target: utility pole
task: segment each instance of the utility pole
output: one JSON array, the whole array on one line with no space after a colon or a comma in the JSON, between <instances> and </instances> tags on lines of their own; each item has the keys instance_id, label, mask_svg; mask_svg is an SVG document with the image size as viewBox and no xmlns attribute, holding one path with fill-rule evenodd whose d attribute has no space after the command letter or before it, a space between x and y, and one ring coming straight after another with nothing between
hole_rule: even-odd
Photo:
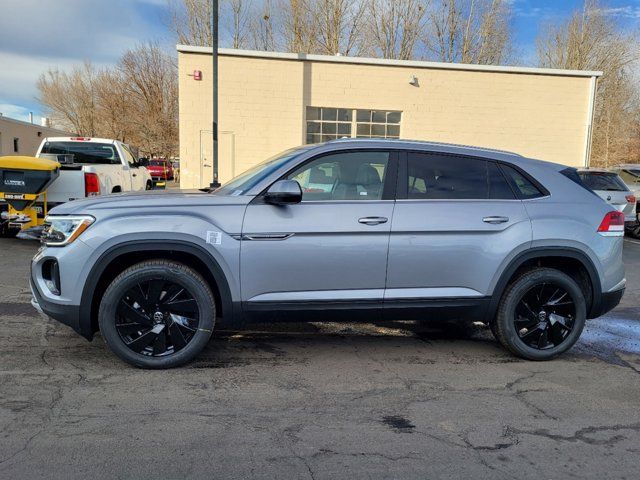
<instances>
[{"instance_id":1,"label":"utility pole","mask_svg":"<svg viewBox=\"0 0 640 480\"><path fill-rule=\"evenodd\" d=\"M213 168L213 178L209 188L213 189L217 188L221 185L218 179L218 127L218 17L219 13L218 0L211 0L211 23L212 45L212 96L213 106L212 124L213 138L212 146Z\"/></svg>"}]
</instances>

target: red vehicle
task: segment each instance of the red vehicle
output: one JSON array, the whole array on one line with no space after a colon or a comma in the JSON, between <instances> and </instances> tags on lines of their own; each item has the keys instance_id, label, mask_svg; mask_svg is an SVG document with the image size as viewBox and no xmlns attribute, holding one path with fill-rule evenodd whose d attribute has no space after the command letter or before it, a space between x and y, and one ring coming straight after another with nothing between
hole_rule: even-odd
<instances>
[{"instance_id":1,"label":"red vehicle","mask_svg":"<svg viewBox=\"0 0 640 480\"><path fill-rule=\"evenodd\" d=\"M174 180L174 173L172 164L170 161L162 159L151 159L146 166L154 182L170 180Z\"/></svg>"}]
</instances>

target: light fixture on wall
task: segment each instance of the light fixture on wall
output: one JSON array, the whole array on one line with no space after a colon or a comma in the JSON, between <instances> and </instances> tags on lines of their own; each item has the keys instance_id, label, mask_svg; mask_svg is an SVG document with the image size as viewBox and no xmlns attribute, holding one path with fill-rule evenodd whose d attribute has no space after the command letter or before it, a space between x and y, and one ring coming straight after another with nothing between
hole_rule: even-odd
<instances>
[{"instance_id":1,"label":"light fixture on wall","mask_svg":"<svg viewBox=\"0 0 640 480\"><path fill-rule=\"evenodd\" d=\"M419 87L419 81L417 76L413 75L410 78L409 84L415 87Z\"/></svg>"}]
</instances>

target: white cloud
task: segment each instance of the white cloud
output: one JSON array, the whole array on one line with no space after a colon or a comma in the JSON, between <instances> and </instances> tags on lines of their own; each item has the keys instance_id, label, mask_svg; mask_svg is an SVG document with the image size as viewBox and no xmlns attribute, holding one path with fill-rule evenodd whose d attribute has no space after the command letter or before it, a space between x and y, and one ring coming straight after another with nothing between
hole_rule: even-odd
<instances>
[{"instance_id":1,"label":"white cloud","mask_svg":"<svg viewBox=\"0 0 640 480\"><path fill-rule=\"evenodd\" d=\"M623 6L621 7L616 7L602 8L601 11L606 15L618 17L623 17L633 19L640 19L640 7L636 6Z\"/></svg>"}]
</instances>

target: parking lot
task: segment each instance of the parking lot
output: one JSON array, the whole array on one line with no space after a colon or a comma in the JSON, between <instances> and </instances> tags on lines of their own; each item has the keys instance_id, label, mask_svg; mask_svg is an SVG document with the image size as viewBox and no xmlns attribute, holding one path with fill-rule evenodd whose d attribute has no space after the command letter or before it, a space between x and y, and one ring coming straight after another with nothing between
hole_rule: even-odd
<instances>
[{"instance_id":1,"label":"parking lot","mask_svg":"<svg viewBox=\"0 0 640 480\"><path fill-rule=\"evenodd\" d=\"M1 239L0 248L0 478L355 478L568 478L637 478L637 459L640 452L640 241L625 240L628 288L621 305L607 316L590 322L575 349L555 361L540 363L517 360L499 347L486 328L437 330L405 323L385 325L323 324L253 325L246 331L218 331L204 353L189 367L167 371L141 371L125 365L108 352L99 334L91 344L63 326L38 315L29 303L28 276L29 261L38 246L35 242Z\"/></svg>"}]
</instances>

